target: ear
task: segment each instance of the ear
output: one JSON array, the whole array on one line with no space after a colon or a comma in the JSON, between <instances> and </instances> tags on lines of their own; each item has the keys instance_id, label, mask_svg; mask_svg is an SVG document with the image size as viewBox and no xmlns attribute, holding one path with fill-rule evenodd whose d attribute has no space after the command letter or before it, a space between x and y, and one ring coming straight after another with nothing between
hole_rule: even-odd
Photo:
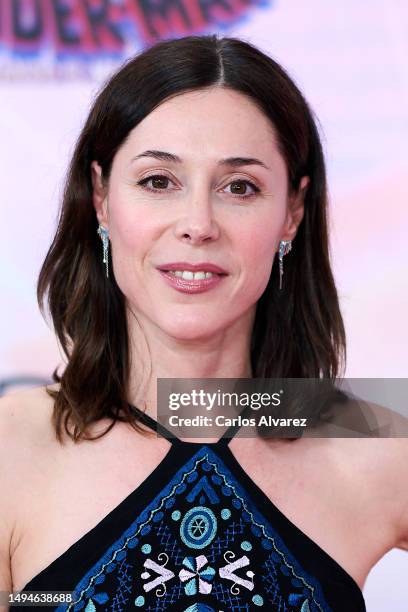
<instances>
[{"instance_id":1,"label":"ear","mask_svg":"<svg viewBox=\"0 0 408 612\"><path fill-rule=\"evenodd\" d=\"M103 183L101 166L99 165L97 161L92 161L91 166L91 175L93 191L92 200L93 198L93 205L95 209L98 221L102 225L109 230L108 215L107 190Z\"/></svg>"},{"instance_id":2,"label":"ear","mask_svg":"<svg viewBox=\"0 0 408 612\"><path fill-rule=\"evenodd\" d=\"M304 200L308 186L310 182L309 176L305 176L301 179L298 191L289 197L288 208L283 233L280 240L292 240L296 237L297 230L304 216Z\"/></svg>"}]
</instances>

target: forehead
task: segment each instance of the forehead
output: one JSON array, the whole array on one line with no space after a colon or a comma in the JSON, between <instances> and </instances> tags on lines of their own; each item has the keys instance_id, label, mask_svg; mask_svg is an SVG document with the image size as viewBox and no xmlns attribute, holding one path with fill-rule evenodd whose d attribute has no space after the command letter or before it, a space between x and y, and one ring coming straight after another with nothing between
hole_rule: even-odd
<instances>
[{"instance_id":1,"label":"forehead","mask_svg":"<svg viewBox=\"0 0 408 612\"><path fill-rule=\"evenodd\" d=\"M129 134L122 151L123 156L144 149L160 149L177 152L182 149L190 159L206 157L215 159L234 154L253 156L262 156L266 162L272 163L278 152L274 129L270 121L251 99L236 91L220 87L183 93L166 100L142 120Z\"/></svg>"}]
</instances>

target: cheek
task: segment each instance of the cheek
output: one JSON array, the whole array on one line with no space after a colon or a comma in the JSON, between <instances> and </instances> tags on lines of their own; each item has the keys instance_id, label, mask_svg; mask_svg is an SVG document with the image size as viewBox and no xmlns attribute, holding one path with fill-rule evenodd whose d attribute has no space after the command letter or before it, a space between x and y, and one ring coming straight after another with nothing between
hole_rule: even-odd
<instances>
[{"instance_id":1,"label":"cheek","mask_svg":"<svg viewBox=\"0 0 408 612\"><path fill-rule=\"evenodd\" d=\"M278 230L276 227L272 228L266 223L264 227L257 226L253 227L241 237L239 244L239 249L242 268L244 272L245 285L258 297L262 294L268 284L277 247L278 239Z\"/></svg>"},{"instance_id":2,"label":"cheek","mask_svg":"<svg viewBox=\"0 0 408 612\"><path fill-rule=\"evenodd\" d=\"M116 208L111 214L110 221L110 235L112 264L115 277L117 284L125 295L132 295L136 286L140 288L143 278L140 270L146 253L149 247L149 230L143 222L141 218L133 214L125 214L125 210Z\"/></svg>"},{"instance_id":3,"label":"cheek","mask_svg":"<svg viewBox=\"0 0 408 612\"><path fill-rule=\"evenodd\" d=\"M111 237L112 259L116 280L121 276L135 273L139 259L143 251L143 235L139 227L130 225L125 225L120 222L111 226Z\"/></svg>"},{"instance_id":4,"label":"cheek","mask_svg":"<svg viewBox=\"0 0 408 612\"><path fill-rule=\"evenodd\" d=\"M124 185L117 181L112 180L110 187L109 198L109 218L110 236L112 244L119 258L120 253L122 256L139 255L142 250L143 245L149 241L154 233L154 229L157 225L157 219L145 202L135 197L134 188L128 185Z\"/></svg>"},{"instance_id":5,"label":"cheek","mask_svg":"<svg viewBox=\"0 0 408 612\"><path fill-rule=\"evenodd\" d=\"M157 224L140 204L133 202L127 198L122 196L112 200L109 219L110 237L113 253L113 258L119 266L121 262L132 260L134 268L138 265L154 239L155 229Z\"/></svg>"}]
</instances>

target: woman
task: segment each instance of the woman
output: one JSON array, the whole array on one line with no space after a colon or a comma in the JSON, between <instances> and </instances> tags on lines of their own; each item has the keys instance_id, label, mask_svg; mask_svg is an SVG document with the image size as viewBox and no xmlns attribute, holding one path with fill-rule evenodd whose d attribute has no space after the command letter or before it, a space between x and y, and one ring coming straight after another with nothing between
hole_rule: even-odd
<instances>
[{"instance_id":1,"label":"woman","mask_svg":"<svg viewBox=\"0 0 408 612\"><path fill-rule=\"evenodd\" d=\"M365 610L361 589L371 567L392 547L407 547L408 517L404 512L408 499L400 478L406 478L407 444L403 439L274 439L233 437L236 427L205 442L150 436L145 427L155 430L157 378L336 377L345 358L345 334L328 255L325 168L318 134L310 109L294 83L274 61L249 44L235 39L204 36L161 42L130 61L102 88L78 140L68 175L58 230L39 276L38 293L40 307L47 293L55 330L67 357L67 368L49 389L39 388L2 400L2 548L0 590L72 591L73 599L54 601L59 609L234 610Z\"/></svg>"}]
</instances>

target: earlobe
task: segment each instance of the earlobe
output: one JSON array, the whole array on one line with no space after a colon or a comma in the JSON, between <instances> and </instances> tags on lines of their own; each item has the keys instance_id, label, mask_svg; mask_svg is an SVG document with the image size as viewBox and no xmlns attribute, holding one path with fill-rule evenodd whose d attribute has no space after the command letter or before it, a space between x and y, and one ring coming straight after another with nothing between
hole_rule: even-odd
<instances>
[{"instance_id":1,"label":"earlobe","mask_svg":"<svg viewBox=\"0 0 408 612\"><path fill-rule=\"evenodd\" d=\"M101 167L96 160L91 163L91 176L93 192L92 197L94 206L99 223L103 225L107 228L108 226L107 203L107 196L106 189L103 183Z\"/></svg>"}]
</instances>

